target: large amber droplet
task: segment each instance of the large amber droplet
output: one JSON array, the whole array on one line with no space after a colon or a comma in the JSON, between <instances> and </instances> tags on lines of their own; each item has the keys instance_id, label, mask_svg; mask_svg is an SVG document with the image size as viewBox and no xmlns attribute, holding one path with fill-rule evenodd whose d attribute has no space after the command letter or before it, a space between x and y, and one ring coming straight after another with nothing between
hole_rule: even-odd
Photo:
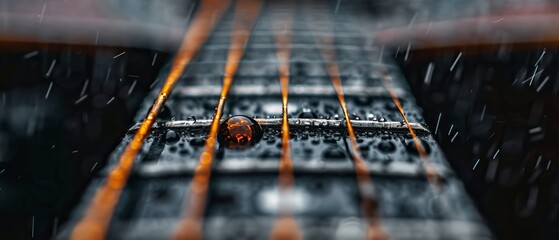
<instances>
[{"instance_id":1,"label":"large amber droplet","mask_svg":"<svg viewBox=\"0 0 559 240\"><path fill-rule=\"evenodd\" d=\"M228 148L233 149L241 149L249 147L255 145L261 139L262 135L262 130L259 124L255 120L251 118L246 116L238 115L239 116L234 116L227 119L221 124L218 136L218 140L220 144Z\"/></svg>"}]
</instances>

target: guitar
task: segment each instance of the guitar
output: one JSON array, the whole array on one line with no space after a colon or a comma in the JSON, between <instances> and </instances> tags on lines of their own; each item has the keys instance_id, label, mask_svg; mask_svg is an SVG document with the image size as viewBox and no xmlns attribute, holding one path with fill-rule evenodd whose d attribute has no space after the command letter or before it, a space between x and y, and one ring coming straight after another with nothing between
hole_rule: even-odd
<instances>
[{"instance_id":1,"label":"guitar","mask_svg":"<svg viewBox=\"0 0 559 240\"><path fill-rule=\"evenodd\" d=\"M367 37L362 30L359 4L350 5L341 12L336 4L271 3L263 4L259 1L239 0L232 3L211 1L201 2L183 39L183 43L171 62L160 72L157 83L142 105L131 128L110 157L107 166L97 175L57 238L162 239L364 239L490 239L491 235L469 199L429 129L398 67L390 58L393 53L381 46L366 46Z\"/></svg>"}]
</instances>

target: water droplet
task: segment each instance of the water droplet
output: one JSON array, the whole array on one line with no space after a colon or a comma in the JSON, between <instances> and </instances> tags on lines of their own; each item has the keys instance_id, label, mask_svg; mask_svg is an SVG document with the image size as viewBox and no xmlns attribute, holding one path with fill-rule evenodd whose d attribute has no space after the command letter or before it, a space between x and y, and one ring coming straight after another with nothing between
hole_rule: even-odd
<instances>
[{"instance_id":1,"label":"water droplet","mask_svg":"<svg viewBox=\"0 0 559 240\"><path fill-rule=\"evenodd\" d=\"M350 114L349 118L351 119L349 120L360 120L360 117L358 115L354 114Z\"/></svg>"},{"instance_id":2,"label":"water droplet","mask_svg":"<svg viewBox=\"0 0 559 240\"><path fill-rule=\"evenodd\" d=\"M369 145L365 144L361 144L360 146L359 144L359 150L364 154L366 154L369 150Z\"/></svg>"},{"instance_id":3,"label":"water droplet","mask_svg":"<svg viewBox=\"0 0 559 240\"><path fill-rule=\"evenodd\" d=\"M220 126L218 138L219 143L230 149L241 149L249 147L254 145L261 139L262 135L262 130L260 126L255 120L251 118L246 116L238 115L239 116L234 116L225 120Z\"/></svg>"},{"instance_id":4,"label":"water droplet","mask_svg":"<svg viewBox=\"0 0 559 240\"><path fill-rule=\"evenodd\" d=\"M317 137L315 137L312 141L311 139L311 143L316 145L320 143L320 139Z\"/></svg>"},{"instance_id":5,"label":"water droplet","mask_svg":"<svg viewBox=\"0 0 559 240\"><path fill-rule=\"evenodd\" d=\"M189 154L189 151L186 149L181 149L179 152L180 155L185 156Z\"/></svg>"},{"instance_id":6,"label":"water droplet","mask_svg":"<svg viewBox=\"0 0 559 240\"><path fill-rule=\"evenodd\" d=\"M193 116L191 116L186 119L186 124L191 125L195 123L196 123L196 118Z\"/></svg>"},{"instance_id":7,"label":"water droplet","mask_svg":"<svg viewBox=\"0 0 559 240\"><path fill-rule=\"evenodd\" d=\"M334 139L332 135L324 135L324 142L327 143L336 143L336 139Z\"/></svg>"},{"instance_id":8,"label":"water droplet","mask_svg":"<svg viewBox=\"0 0 559 240\"><path fill-rule=\"evenodd\" d=\"M178 148L175 146L171 146L169 149L169 151L173 153L177 151Z\"/></svg>"},{"instance_id":9,"label":"water droplet","mask_svg":"<svg viewBox=\"0 0 559 240\"><path fill-rule=\"evenodd\" d=\"M164 105L161 110L159 114L158 115L158 119L163 120L170 120L172 115L172 113L170 109L167 105ZM147 112L151 111L151 107L150 110Z\"/></svg>"},{"instance_id":10,"label":"water droplet","mask_svg":"<svg viewBox=\"0 0 559 240\"><path fill-rule=\"evenodd\" d=\"M269 138L266 142L269 144L274 144L276 142L276 138Z\"/></svg>"},{"instance_id":11,"label":"water droplet","mask_svg":"<svg viewBox=\"0 0 559 240\"><path fill-rule=\"evenodd\" d=\"M326 160L345 160L346 155L344 150L338 147L332 147L334 148L329 148L325 150L323 156L325 159Z\"/></svg>"},{"instance_id":12,"label":"water droplet","mask_svg":"<svg viewBox=\"0 0 559 240\"><path fill-rule=\"evenodd\" d=\"M394 152L396 148L395 144L391 141L381 141L377 146L377 148L381 151L385 153L389 153Z\"/></svg>"},{"instance_id":13,"label":"water droplet","mask_svg":"<svg viewBox=\"0 0 559 240\"><path fill-rule=\"evenodd\" d=\"M298 116L300 118L318 118L318 115L310 110L311 109L303 109L303 113L302 111Z\"/></svg>"},{"instance_id":14,"label":"water droplet","mask_svg":"<svg viewBox=\"0 0 559 240\"><path fill-rule=\"evenodd\" d=\"M180 137L176 132L172 130L168 130L165 135L165 139L166 143L171 144L177 143L179 141Z\"/></svg>"}]
</instances>

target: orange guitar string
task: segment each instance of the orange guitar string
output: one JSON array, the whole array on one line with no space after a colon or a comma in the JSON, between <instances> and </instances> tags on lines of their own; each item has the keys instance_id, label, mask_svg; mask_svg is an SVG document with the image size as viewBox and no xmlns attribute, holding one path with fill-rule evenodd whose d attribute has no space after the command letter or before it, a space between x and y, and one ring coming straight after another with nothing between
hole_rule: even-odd
<instances>
[{"instance_id":1,"label":"orange guitar string","mask_svg":"<svg viewBox=\"0 0 559 240\"><path fill-rule=\"evenodd\" d=\"M221 16L228 6L227 1L213 0L204 0L201 4L200 9L194 19L190 27L186 32L179 50L173 61L171 69L167 78L157 98L150 111L131 141L122 154L117 165L109 174L104 185L98 189L82 219L77 224L72 232L71 238L76 240L91 239L104 239L115 207L122 191L126 183L135 159L142 145L173 87L185 68L195 55L207 37L209 33L215 26L215 22L209 20L214 16Z\"/></svg>"},{"instance_id":2,"label":"orange guitar string","mask_svg":"<svg viewBox=\"0 0 559 240\"><path fill-rule=\"evenodd\" d=\"M291 157L290 138L288 118L288 101L290 56L291 52L290 45L291 41L292 19L292 11L283 16L284 21L279 21L277 16L273 19L275 24L274 28L276 44L280 85L281 89L282 107L282 131L281 136L282 142L281 153L281 157L279 165L279 177L280 193L288 192L294 184L293 165ZM294 218L291 214L289 209L279 209L282 211L278 217L271 232L270 239L276 240L289 239L301 239L300 231ZM288 6L292 8L291 1Z\"/></svg>"},{"instance_id":3,"label":"orange guitar string","mask_svg":"<svg viewBox=\"0 0 559 240\"><path fill-rule=\"evenodd\" d=\"M216 142L216 138L225 103L235 75L239 67L240 62L245 50L244 47L249 40L250 32L260 12L262 1L258 0L237 0L236 4L231 37L231 42L224 71L223 85L210 128L203 152L200 157L198 164L195 170L189 193L185 203L185 214L176 227L173 239L194 239L198 240L203 238L202 229L202 220L205 207L207 194L215 151Z\"/></svg>"},{"instance_id":4,"label":"orange guitar string","mask_svg":"<svg viewBox=\"0 0 559 240\"><path fill-rule=\"evenodd\" d=\"M321 37L317 37L317 42L323 45L320 52L322 57L325 62L326 71L330 77L343 112L348 132L348 136L350 143L352 159L355 167L356 176L362 199L362 208L366 219L368 223L366 235L366 239L384 240L389 238L388 234L384 229L381 224L378 211L379 205L377 200L373 195L374 188L368 167L361 155L356 138L355 132L351 123L346 105L340 77L339 67L336 61L336 55L334 45L334 40L332 35Z\"/></svg>"},{"instance_id":5,"label":"orange guitar string","mask_svg":"<svg viewBox=\"0 0 559 240\"><path fill-rule=\"evenodd\" d=\"M429 157L422 144L415 132L411 126L403 110L403 108L392 86L387 78L387 74L383 74L385 75L381 77L383 84L397 107L411 135L416 148L421 159L422 159L425 173L429 182L434 185L438 185L441 177L436 170L429 161Z\"/></svg>"}]
</instances>

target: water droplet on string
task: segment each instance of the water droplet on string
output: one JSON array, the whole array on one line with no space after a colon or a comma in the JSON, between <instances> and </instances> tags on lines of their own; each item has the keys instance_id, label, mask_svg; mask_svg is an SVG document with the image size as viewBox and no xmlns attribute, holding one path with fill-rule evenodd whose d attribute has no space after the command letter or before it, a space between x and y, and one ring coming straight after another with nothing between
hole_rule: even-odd
<instances>
[{"instance_id":1,"label":"water droplet on string","mask_svg":"<svg viewBox=\"0 0 559 240\"><path fill-rule=\"evenodd\" d=\"M249 117L245 116L238 115L227 119L221 124L218 136L219 143L228 148L233 149L241 149L249 147L255 145L261 138L263 133L261 128L259 124L253 119Z\"/></svg>"}]
</instances>

